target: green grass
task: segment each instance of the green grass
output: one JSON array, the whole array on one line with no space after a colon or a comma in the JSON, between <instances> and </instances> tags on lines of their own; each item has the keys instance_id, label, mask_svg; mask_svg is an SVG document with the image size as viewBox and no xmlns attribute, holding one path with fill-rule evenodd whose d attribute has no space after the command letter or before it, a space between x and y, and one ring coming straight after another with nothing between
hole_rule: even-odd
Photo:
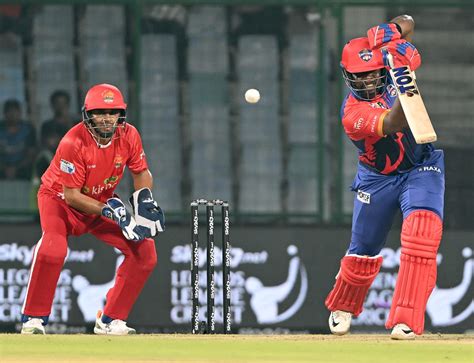
<instances>
[{"instance_id":1,"label":"green grass","mask_svg":"<svg viewBox=\"0 0 474 363\"><path fill-rule=\"evenodd\" d=\"M431 335L412 341L391 341L387 335L352 335L344 337L338 337L326 335L297 335L275 336L240 335L223 336L163 335L140 335L124 337L111 337L87 335L60 335L30 336L7 334L0 334L0 362L104 362L108 361L123 362L141 361L178 362L230 362L234 363L255 362L328 362L355 363L359 362L394 363L474 362L474 337L462 335Z\"/></svg>"}]
</instances>

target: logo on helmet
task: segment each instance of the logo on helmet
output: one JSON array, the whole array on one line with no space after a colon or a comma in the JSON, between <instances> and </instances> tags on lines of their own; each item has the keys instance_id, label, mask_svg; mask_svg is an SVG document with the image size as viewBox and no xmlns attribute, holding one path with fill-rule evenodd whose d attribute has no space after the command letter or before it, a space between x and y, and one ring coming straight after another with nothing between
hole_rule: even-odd
<instances>
[{"instance_id":1,"label":"logo on helmet","mask_svg":"<svg viewBox=\"0 0 474 363\"><path fill-rule=\"evenodd\" d=\"M372 59L373 54L371 50L365 48L360 51L359 52L359 56L363 61L368 62Z\"/></svg>"},{"instance_id":2,"label":"logo on helmet","mask_svg":"<svg viewBox=\"0 0 474 363\"><path fill-rule=\"evenodd\" d=\"M114 94L113 92L109 90L105 90L101 95L103 98L104 103L108 103L109 104L114 102Z\"/></svg>"}]
</instances>

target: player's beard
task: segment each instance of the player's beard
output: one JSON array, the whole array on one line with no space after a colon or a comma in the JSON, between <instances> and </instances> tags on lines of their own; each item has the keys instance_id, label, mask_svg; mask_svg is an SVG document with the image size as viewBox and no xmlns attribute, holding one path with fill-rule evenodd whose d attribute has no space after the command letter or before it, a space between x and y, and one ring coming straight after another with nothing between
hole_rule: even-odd
<instances>
[{"instance_id":1,"label":"player's beard","mask_svg":"<svg viewBox=\"0 0 474 363\"><path fill-rule=\"evenodd\" d=\"M104 145L108 144L112 139L117 137L117 129L124 126L124 124L119 122L120 118L116 122L112 123L106 123L105 121L101 121L91 120L87 125L87 127L92 136L98 144Z\"/></svg>"},{"instance_id":2,"label":"player's beard","mask_svg":"<svg viewBox=\"0 0 474 363\"><path fill-rule=\"evenodd\" d=\"M106 139L110 139L114 134L117 127L118 121L118 119L116 122L112 123L108 123L104 121L100 122L95 122L95 126L94 131L102 138Z\"/></svg>"}]
</instances>

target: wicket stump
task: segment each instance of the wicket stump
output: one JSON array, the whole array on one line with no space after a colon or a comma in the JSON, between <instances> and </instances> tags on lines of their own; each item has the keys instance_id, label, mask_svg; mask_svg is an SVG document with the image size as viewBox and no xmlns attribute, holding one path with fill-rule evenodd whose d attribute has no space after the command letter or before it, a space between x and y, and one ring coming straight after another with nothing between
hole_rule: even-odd
<instances>
[{"instance_id":1,"label":"wicket stump","mask_svg":"<svg viewBox=\"0 0 474 363\"><path fill-rule=\"evenodd\" d=\"M222 230L222 274L223 296L223 316L224 334L231 333L231 305L230 266L231 251L230 240L230 231L229 202L218 200L212 200L198 199L191 202L191 246L192 250L191 265L192 309L192 333L195 334L205 332L211 334L216 333L215 312L215 294L216 290L215 286L214 229L214 206L221 205L222 222L221 226ZM205 322L200 322L199 317L199 297L200 293L199 284L199 205L206 205L207 249L207 324L206 329L202 329Z\"/></svg>"}]
</instances>

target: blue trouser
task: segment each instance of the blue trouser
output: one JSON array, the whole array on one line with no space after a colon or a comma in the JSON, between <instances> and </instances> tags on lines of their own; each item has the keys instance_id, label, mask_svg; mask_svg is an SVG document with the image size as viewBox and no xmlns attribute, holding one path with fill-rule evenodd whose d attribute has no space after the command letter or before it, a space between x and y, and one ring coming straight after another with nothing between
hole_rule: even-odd
<instances>
[{"instance_id":1,"label":"blue trouser","mask_svg":"<svg viewBox=\"0 0 474 363\"><path fill-rule=\"evenodd\" d=\"M381 175L359 164L357 173L351 188L355 193L352 227L352 235L348 253L352 254L373 256L379 254L386 241L387 236L393 222L394 216L397 210L401 209L404 220L412 211L421 209L433 211L443 219L444 195L445 186L444 177L444 155L442 150L434 150L422 164L406 173L390 176Z\"/></svg>"}]
</instances>

